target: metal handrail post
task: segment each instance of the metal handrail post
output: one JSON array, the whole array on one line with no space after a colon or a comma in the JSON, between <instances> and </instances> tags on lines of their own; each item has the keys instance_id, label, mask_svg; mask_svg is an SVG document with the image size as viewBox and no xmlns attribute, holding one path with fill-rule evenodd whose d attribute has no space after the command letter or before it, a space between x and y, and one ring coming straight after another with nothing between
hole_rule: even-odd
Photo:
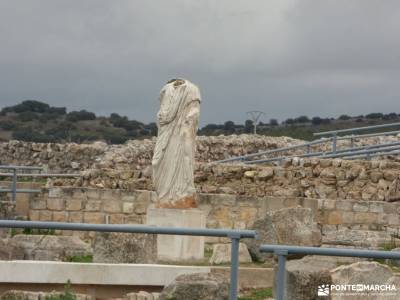
<instances>
[{"instance_id":1,"label":"metal handrail post","mask_svg":"<svg viewBox=\"0 0 400 300\"><path fill-rule=\"evenodd\" d=\"M274 252L278 257L278 273L276 283L276 299L279 300L284 300L285 298L285 288L286 268L286 259L288 254L288 250L278 250Z\"/></svg>"},{"instance_id":2,"label":"metal handrail post","mask_svg":"<svg viewBox=\"0 0 400 300\"><path fill-rule=\"evenodd\" d=\"M230 284L229 299L232 300L236 300L237 298L238 275L239 263L239 248L240 238L241 238L240 234L232 234L229 236L231 239L231 265Z\"/></svg>"},{"instance_id":3,"label":"metal handrail post","mask_svg":"<svg viewBox=\"0 0 400 300\"><path fill-rule=\"evenodd\" d=\"M307 153L306 151L307 154L311 153L312 149L311 150L311 146L309 143L307 146Z\"/></svg>"},{"instance_id":4,"label":"metal handrail post","mask_svg":"<svg viewBox=\"0 0 400 300\"><path fill-rule=\"evenodd\" d=\"M337 144L337 133L334 133L332 136L332 151L335 155L336 152Z\"/></svg>"},{"instance_id":5,"label":"metal handrail post","mask_svg":"<svg viewBox=\"0 0 400 300\"><path fill-rule=\"evenodd\" d=\"M12 187L11 186L12 192L12 200L15 204L16 200L17 186L17 171L15 167L13 170Z\"/></svg>"}]
</instances>

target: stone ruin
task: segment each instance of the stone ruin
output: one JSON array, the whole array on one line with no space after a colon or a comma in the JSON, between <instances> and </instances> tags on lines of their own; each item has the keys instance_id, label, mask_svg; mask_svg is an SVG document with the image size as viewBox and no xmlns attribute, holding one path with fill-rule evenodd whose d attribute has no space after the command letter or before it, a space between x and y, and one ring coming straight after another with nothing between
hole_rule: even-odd
<instances>
[{"instance_id":1,"label":"stone ruin","mask_svg":"<svg viewBox=\"0 0 400 300\"><path fill-rule=\"evenodd\" d=\"M400 246L399 232L400 222L400 163L394 159L363 161L304 159L294 159L286 161L281 165L210 164L210 162L232 156L255 152L259 149L272 149L303 142L295 139L244 135L223 137L198 137L194 178L199 200L199 207L206 215L206 226L210 228L254 228L262 233L263 241L310 246L356 247L390 250ZM0 164L40 165L54 172L80 173L80 177L73 179L53 179L44 184L42 194L17 199L17 206L24 202L25 210L19 210L18 217L32 220L103 223L146 223L148 205L156 203L150 165L153 152L154 140L142 140L112 146L99 142L88 145L66 144L44 144L13 141L0 144ZM156 262L156 242L144 236L132 241L121 237L115 237L114 249L105 247L104 238L91 233L68 233L58 232L50 236L26 235L15 231L12 236L3 237L0 243L0 257L5 260L10 259L64 260L76 256L92 256L101 263L112 252L114 262L123 263L127 262L142 263ZM344 271L335 269L342 262L327 260L308 269L308 257L299 260L290 260L287 270L289 278L288 288L296 287L308 291L324 278L338 282L337 274ZM225 239L206 239L207 264L229 263L229 248ZM274 260L270 256L257 253L257 246L250 241L243 241L241 248L241 260L245 265L250 260L274 265ZM360 260L345 261L356 274L365 274L377 266L359 267ZM132 250L135 245L143 245L129 255L114 251L121 243ZM10 211L16 208L2 205L0 209L3 218L10 216ZM290 282L302 282L304 277L314 278L302 287L297 283L293 286ZM386 282L393 281L392 274L382 271ZM145 258L138 255L143 249L152 249ZM392 141L399 137L386 137ZM5 198L1 203L10 203ZM296 222L286 222L294 218Z\"/></svg>"}]
</instances>

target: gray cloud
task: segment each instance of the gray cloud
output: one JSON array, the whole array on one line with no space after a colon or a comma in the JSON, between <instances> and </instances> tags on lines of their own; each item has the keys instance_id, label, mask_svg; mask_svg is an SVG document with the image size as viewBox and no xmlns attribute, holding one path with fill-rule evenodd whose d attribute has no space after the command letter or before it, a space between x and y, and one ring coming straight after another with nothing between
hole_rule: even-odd
<instances>
[{"instance_id":1,"label":"gray cloud","mask_svg":"<svg viewBox=\"0 0 400 300\"><path fill-rule=\"evenodd\" d=\"M296 0L251 1L207 0L140 1L126 0L86 0L82 1L46 0L26 1L0 0L0 106L12 105L24 99L39 99L57 106L66 106L70 109L86 109L105 115L116 112L147 122L154 120L158 106L157 97L161 86L170 78L179 76L190 79L200 86L203 96L201 124L230 120L244 122L248 110L262 110L268 113L266 118L284 118L302 115L336 116L343 113L360 114L376 111L387 112L395 111L399 113L400 75L400 2L393 0Z\"/></svg>"}]
</instances>

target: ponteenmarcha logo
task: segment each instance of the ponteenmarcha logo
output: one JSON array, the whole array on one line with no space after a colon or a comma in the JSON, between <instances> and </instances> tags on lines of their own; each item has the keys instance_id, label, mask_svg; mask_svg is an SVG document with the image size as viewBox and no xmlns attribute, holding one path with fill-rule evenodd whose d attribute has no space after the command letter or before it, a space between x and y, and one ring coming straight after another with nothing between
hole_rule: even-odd
<instances>
[{"instance_id":1,"label":"ponteenmarcha logo","mask_svg":"<svg viewBox=\"0 0 400 300\"><path fill-rule=\"evenodd\" d=\"M318 296L329 296L330 292L330 285L328 284L323 284L318 286Z\"/></svg>"}]
</instances>

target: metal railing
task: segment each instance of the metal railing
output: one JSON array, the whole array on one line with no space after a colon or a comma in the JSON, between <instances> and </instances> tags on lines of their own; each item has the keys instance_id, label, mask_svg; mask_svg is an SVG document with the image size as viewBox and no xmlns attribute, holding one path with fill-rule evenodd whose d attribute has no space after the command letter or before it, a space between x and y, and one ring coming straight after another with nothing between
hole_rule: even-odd
<instances>
[{"instance_id":1,"label":"metal railing","mask_svg":"<svg viewBox=\"0 0 400 300\"><path fill-rule=\"evenodd\" d=\"M262 245L260 248L260 252L273 253L278 256L278 268L276 292L276 300L285 300L285 288L286 266L287 255L292 254L321 255L326 256L358 257L368 258L400 259L400 252L380 251L371 250L349 249L326 248L312 247L306 247L283 245Z\"/></svg>"},{"instance_id":2,"label":"metal railing","mask_svg":"<svg viewBox=\"0 0 400 300\"><path fill-rule=\"evenodd\" d=\"M329 131L323 132L314 133L313 135L316 136L321 136L330 135L332 140L332 152L335 153L336 151L337 146L338 134L343 133L349 133L372 130L376 129L394 127L400 126L400 122L396 123L393 123L377 125L363 127L351 128L346 129ZM379 136L379 133L374 133L377 135L373 135L369 134L369 137L374 136ZM346 137L347 139L351 139L355 137ZM343 136L342 139L344 138Z\"/></svg>"},{"instance_id":3,"label":"metal railing","mask_svg":"<svg viewBox=\"0 0 400 300\"><path fill-rule=\"evenodd\" d=\"M136 225L130 224L125 225L115 224L96 224L74 223L52 222L22 221L6 220L0 220L0 228L20 228L43 229L68 230L88 231L109 232L140 233L154 234L173 235L203 236L220 237L226 237L231 239L231 260L230 281L229 300L237 300L238 273L239 259L239 247L240 239L245 238L257 238L256 231L250 230L216 229L196 228L155 227L155 226Z\"/></svg>"},{"instance_id":4,"label":"metal railing","mask_svg":"<svg viewBox=\"0 0 400 300\"><path fill-rule=\"evenodd\" d=\"M364 131L392 127L400 126L400 123L389 123L391 124L386 124L338 130L314 133L314 136L323 136L328 135L331 137L324 137L310 142L281 148L273 149L245 155L233 157L213 162L211 164L240 161L246 164L269 162L278 161L289 158L291 156L284 156L254 160L248 160L257 157L264 156L287 151L299 149L305 149L305 153L303 154L296 155L296 157L326 157L325 155L361 150L362 147L354 147L354 140L379 136L384 136L400 134L400 130L381 132L364 134L343 136L339 136L339 134L344 133ZM312 152L312 148L313 146L322 144L332 142L331 151L327 152ZM337 150L337 140L351 140L351 147L346 149ZM367 145L362 148L374 147L378 145Z\"/></svg>"},{"instance_id":5,"label":"metal railing","mask_svg":"<svg viewBox=\"0 0 400 300\"><path fill-rule=\"evenodd\" d=\"M41 171L44 169L40 167L20 166L6 165L2 165L1 164L0 169L10 170L13 172L11 173L5 173L4 177L8 176L12 177L11 187L8 189L0 188L0 192L7 192L5 193L11 192L12 194L12 201L15 202L16 200L16 194L19 193L31 193L40 192L40 190L34 189L17 189L17 179L18 175L17 171L20 170L24 170L24 171L28 170L33 171ZM24 174L25 177L28 174Z\"/></svg>"},{"instance_id":6,"label":"metal railing","mask_svg":"<svg viewBox=\"0 0 400 300\"><path fill-rule=\"evenodd\" d=\"M281 161L297 157L302 158L314 157L325 158L331 158L344 157L346 160L346 157L356 155L365 154L366 158L374 156L397 153L394 150L400 149L400 142L394 142L392 143L379 144L373 145L369 145L357 147L349 148L338 150L334 153L330 151L328 152L313 152L304 154L289 156L283 156L266 159L253 160L245 162L247 164L265 163L270 162ZM394 151L389 153L382 153L388 151ZM360 151L365 150L366 152Z\"/></svg>"},{"instance_id":7,"label":"metal railing","mask_svg":"<svg viewBox=\"0 0 400 300\"><path fill-rule=\"evenodd\" d=\"M12 177L11 185L10 188L0 188L0 192L7 193L12 193L12 201L15 202L17 193L38 193L42 191L39 189L26 189L28 188L21 189L17 189L17 181L18 177L30 177L34 178L41 177L43 178L56 177L72 178L80 176L80 174L62 174L40 173L18 173L18 171L39 171L39 172L43 171L43 167L29 166L24 166L4 165L0 165L0 170L10 170L12 172L0 173L0 177Z\"/></svg>"}]
</instances>

